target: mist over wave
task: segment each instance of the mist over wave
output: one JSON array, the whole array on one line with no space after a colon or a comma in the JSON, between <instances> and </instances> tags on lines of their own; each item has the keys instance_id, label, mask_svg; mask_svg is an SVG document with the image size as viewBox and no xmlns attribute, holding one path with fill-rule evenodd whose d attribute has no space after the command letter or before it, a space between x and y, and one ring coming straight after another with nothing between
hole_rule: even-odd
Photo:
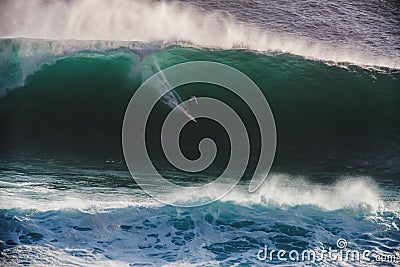
<instances>
[{"instance_id":1,"label":"mist over wave","mask_svg":"<svg viewBox=\"0 0 400 267\"><path fill-rule=\"evenodd\" d=\"M271 52L288 53L305 57L310 59L335 62L347 62L353 64L365 66L376 66L396 69L400 68L400 56L390 57L369 53L350 46L342 45L338 46L297 36L288 35L283 32L269 31L252 24L242 22L226 12L216 11L206 11L188 4L172 2L134 1L123 0L111 1L102 0L66 1L51 1L18 0L1 2L0 15L1 19L0 30L0 38L18 38L57 39L126 41L147 42L161 42L168 45L173 44L210 48L225 49L235 49L239 48L262 52Z\"/></svg>"},{"instance_id":2,"label":"mist over wave","mask_svg":"<svg viewBox=\"0 0 400 267\"><path fill-rule=\"evenodd\" d=\"M257 252L265 247L276 250L335 249L338 238L347 239L350 249L369 250L376 254L397 254L400 246L400 90L400 56L397 44L398 3L392 0L372 1L340 0L324 1L204 0L193 2L189 0L148 1L144 0L0 0L0 266L215 266L258 266ZM238 185L220 200L205 206L182 208L157 202L138 186L126 168L121 147L121 127L128 102L142 83L156 72L177 64L194 61L208 61L226 64L243 72L258 85L271 106L277 126L278 143L273 167L263 185L254 193L248 193L248 185L258 157L261 143L257 122L246 104L223 88L212 84L193 83L176 88L153 107L146 128L146 146L155 168L168 180L181 186L198 186L215 180L223 170L231 149L229 138L218 123L203 119L185 126L179 137L181 152L190 160L200 156L199 142L206 137L214 140L218 151L214 162L203 172L187 173L172 166L161 152L160 128L171 108L192 97L211 97L224 102L237 112L245 123L250 139L250 159ZM220 195L223 185L218 184L205 195L198 195L168 192L172 203L201 204L212 195ZM155 92L162 92L169 82L163 75ZM342 262L319 262L314 266L343 266ZM260 264L286 266L288 262L274 260ZM348 265L364 266L370 264L352 262Z\"/></svg>"}]
</instances>

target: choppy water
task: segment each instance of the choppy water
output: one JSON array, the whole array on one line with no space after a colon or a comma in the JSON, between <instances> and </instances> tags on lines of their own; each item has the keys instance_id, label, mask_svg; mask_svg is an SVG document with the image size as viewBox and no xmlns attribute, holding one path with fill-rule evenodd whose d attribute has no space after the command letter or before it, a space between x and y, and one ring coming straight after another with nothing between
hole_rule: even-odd
<instances>
[{"instance_id":1,"label":"choppy water","mask_svg":"<svg viewBox=\"0 0 400 267\"><path fill-rule=\"evenodd\" d=\"M346 46L354 50L363 50L380 56L387 55L399 56L400 39L398 25L400 21L400 4L395 1L322 1L266 1L262 0L250 1L217 1L203 0L201 1L186 1L207 10L214 10L227 11L243 21L254 24L265 30L297 36L307 37L311 40L325 42L335 47Z\"/></svg>"},{"instance_id":2,"label":"choppy water","mask_svg":"<svg viewBox=\"0 0 400 267\"><path fill-rule=\"evenodd\" d=\"M210 205L194 208L179 208L160 204L142 192L134 183L128 172L118 163L105 163L96 166L66 159L19 161L14 158L2 159L1 178L1 214L2 264L43 265L67 265L158 266L172 263L186 265L237 265L280 264L279 260L260 262L257 258L258 250L266 245L271 249L295 250L336 248L336 240L343 237L349 242L348 248L360 250L370 250L375 254L395 254L399 247L399 184L376 181L370 177L342 177L332 184L313 183L305 177L301 178L283 174L272 174L270 178L256 194L249 195L242 185L221 200ZM337 262L324 262L326 266L339 264ZM349 264L359 265L358 261Z\"/></svg>"}]
</instances>

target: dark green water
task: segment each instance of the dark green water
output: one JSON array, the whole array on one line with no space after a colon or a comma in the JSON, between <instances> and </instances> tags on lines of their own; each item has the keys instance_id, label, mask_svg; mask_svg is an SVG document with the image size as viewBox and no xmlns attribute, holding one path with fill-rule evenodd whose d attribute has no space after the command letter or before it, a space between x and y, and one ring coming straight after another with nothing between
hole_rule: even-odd
<instances>
[{"instance_id":1,"label":"dark green water","mask_svg":"<svg viewBox=\"0 0 400 267\"><path fill-rule=\"evenodd\" d=\"M387 69L372 70L344 64L338 66L285 54L262 54L241 50L210 50L176 47L154 50L124 48L113 50L97 49L52 54L48 48L29 56L21 56L21 49L11 41L3 40L1 54L0 144L0 264L41 265L123 265L160 266L178 261L197 265L245 266L285 264L277 258L261 263L256 254L266 245L271 249L295 250L336 248L337 239L344 238L350 242L349 248L359 251L371 250L374 255L395 255L399 247L399 227L400 123L399 71ZM207 206L183 209L159 203L146 194L137 186L126 168L121 149L121 130L123 117L129 100L143 81L152 73L145 72L156 60L162 69L175 64L197 60L206 60L224 63L240 70L254 80L268 100L275 118L278 140L276 157L270 174L260 189L252 194L248 194L246 181L251 175L258 157L260 140L256 122L248 107L236 97L223 88L206 84L192 84L177 88L175 92L184 101L193 95L214 97L230 105L245 122L251 142L251 160L241 183L226 197ZM173 182L189 186L214 180L226 165L230 147L227 134L217 123L203 119L187 125L180 134L183 154L193 159L199 156L198 143L203 137L212 137L219 149L216 161L203 172L187 175L170 166L160 151L159 131L170 108L161 101L155 107L149 118L146 131L147 143L154 164L160 172ZM193 201L193 195L172 195L172 199ZM363 267L365 262L350 262ZM396 261L382 264L395 266ZM328 261L325 265L338 265Z\"/></svg>"},{"instance_id":2,"label":"dark green water","mask_svg":"<svg viewBox=\"0 0 400 267\"><path fill-rule=\"evenodd\" d=\"M151 54L143 59L127 49L113 50L104 52L88 51L71 54L60 58L53 57L37 71L27 77L23 86L11 90L4 97L0 98L1 152L29 151L72 154L77 156L121 159L121 126L127 103L146 75L141 70L156 59L162 69L180 63L198 60L205 60L223 63L236 68L250 77L259 86L269 102L275 118L278 137L277 156L274 166L275 170L302 172L335 171L339 173L356 170L372 173L398 174L399 168L397 152L400 145L400 92L398 71L364 69L354 66L331 66L324 63L284 54L265 55L238 50L222 51L171 47ZM251 138L252 158L257 158L259 139L256 122L248 107L225 89L206 84L192 84L175 90L184 101L192 95L215 97L231 105L246 123ZM229 150L226 133L215 123L201 119L199 124L187 125L182 133L182 147L187 156L194 158L198 156L197 143L202 137L209 136L215 138L222 152ZM152 113L148 126L147 135L150 141L149 149L159 150L159 132L163 120L169 111L168 107L160 102ZM24 63L22 59L14 58L2 66L8 76L2 78L4 87L8 80L21 78L21 71L17 71ZM224 166L224 159L230 154L222 153L220 165Z\"/></svg>"},{"instance_id":3,"label":"dark green water","mask_svg":"<svg viewBox=\"0 0 400 267\"><path fill-rule=\"evenodd\" d=\"M400 262L400 40L399 35L400 9L399 0L332 0L328 1L246 0L170 0L166 1L126 0L0 0L0 266L299 266L398 266ZM231 106L244 122L250 139L251 152L249 165L239 184L223 198L204 206L181 208L159 202L139 188L126 166L121 149L121 127L127 104L140 85L155 72L157 63L162 70L176 64L198 60L224 63L247 74L260 88L271 106L275 119L277 134L276 156L271 171L257 192L248 193L248 182L255 168L261 144L258 127L250 110L239 98L221 87L197 83L175 88L173 103L204 96L216 98ZM226 167L230 153L229 135L217 123L204 119L188 123L180 134L180 149L190 160L199 157L198 144L204 137L211 137L218 146L217 159L205 170L198 173L187 173L173 167L161 151L160 130L165 118L174 106L165 96L151 112L146 129L146 144L153 164L164 177L181 186L196 186L217 178ZM260 249L322 252L339 249L339 240L347 242L346 250L371 253L370 260L281 260L276 256L261 261L258 257ZM157 183L156 191L166 195L171 203L201 203L214 194L224 194L223 185L219 184L203 194L170 192ZM146 175L151 182L160 182L152 175Z\"/></svg>"}]
</instances>

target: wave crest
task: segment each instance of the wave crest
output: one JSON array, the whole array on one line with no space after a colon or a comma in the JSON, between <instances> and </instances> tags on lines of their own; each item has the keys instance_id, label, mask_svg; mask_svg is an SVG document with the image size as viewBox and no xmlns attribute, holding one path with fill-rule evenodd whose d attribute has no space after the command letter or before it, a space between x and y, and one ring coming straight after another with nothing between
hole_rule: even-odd
<instances>
[{"instance_id":1,"label":"wave crest","mask_svg":"<svg viewBox=\"0 0 400 267\"><path fill-rule=\"evenodd\" d=\"M21 37L43 39L105 40L122 41L157 42L161 41L167 44L174 44L223 49L233 49L242 48L262 52L275 52L288 53L318 60L336 62L345 62L362 66L375 66L396 69L400 69L400 58L388 58L370 55L366 52L359 52L349 47L336 47L296 36L262 30L255 26L241 22L231 15L217 11L207 12L186 4L179 4L171 2L154 2L119 0L115 1L98 0L70 1L50 1L18 0L5 2L1 5L0 14L1 19L0 30L0 38L17 38Z\"/></svg>"}]
</instances>

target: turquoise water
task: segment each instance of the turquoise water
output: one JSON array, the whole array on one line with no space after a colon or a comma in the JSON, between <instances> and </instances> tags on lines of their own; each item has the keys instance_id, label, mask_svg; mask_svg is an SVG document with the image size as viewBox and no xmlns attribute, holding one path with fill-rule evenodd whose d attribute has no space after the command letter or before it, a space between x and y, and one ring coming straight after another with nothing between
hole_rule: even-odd
<instances>
[{"instance_id":1,"label":"turquoise water","mask_svg":"<svg viewBox=\"0 0 400 267\"><path fill-rule=\"evenodd\" d=\"M207 50L172 46L157 50L141 59L142 49L122 47L110 50L79 51L64 55L44 55L23 81L22 72L28 58L20 57L18 53L11 53L3 66L2 85L12 84L0 100L2 158L1 163L1 235L2 260L4 264L41 265L108 265L159 266L173 263L185 265L210 266L286 264L276 258L261 262L257 257L258 251L266 246L271 249L298 250L335 248L338 238L346 239L351 249L372 251L373 255L395 255L400 245L399 222L399 115L398 71L390 69L367 69L349 65L332 65L285 54L262 54L239 50ZM276 158L271 173L261 189L252 195L247 192L246 186L259 152L254 119L246 108L222 88L203 84L190 85L184 91L178 88L176 92L183 100L193 95L215 97L229 102L246 121L251 138L251 161L239 187L219 201L207 206L183 209L161 204L141 191L127 171L121 152L121 125L126 106L132 94L146 76L143 70L155 60L164 68L179 63L197 60L208 60L228 64L244 72L257 83L270 103L277 124L278 142ZM182 148L188 157L197 158L197 141L211 133L221 150L216 162L203 173L183 176L182 172L172 168L157 150L159 143L153 141L148 144L158 170L175 183L192 186L216 179L226 163L229 147L225 133L212 123L200 120L196 127L186 129L182 134ZM162 120L169 110L167 105L160 103L150 117L148 139L156 141ZM20 41L42 45L42 41L3 40L1 46L19 51ZM337 261L323 261L309 264L337 265ZM193 201L193 196L180 196L179 201ZM367 262L352 262L363 267Z\"/></svg>"},{"instance_id":2,"label":"turquoise water","mask_svg":"<svg viewBox=\"0 0 400 267\"><path fill-rule=\"evenodd\" d=\"M51 2L5 1L0 7L0 266L275 266L399 266L400 230L400 66L397 31L399 9L396 1L363 2L343 1L306 1L293 3L254 1L198 1L168 2L84 0ZM216 179L226 167L230 154L230 144L226 131L217 123L204 119L188 124L181 133L180 143L183 154L190 159L199 158L198 144L205 136L214 139L219 152L212 165L200 173L184 173L170 164L161 150L160 133L162 123L171 109L171 101L188 100L191 96L216 98L230 105L245 123L250 139L250 160L242 179L231 193L209 205L185 209L163 204L143 192L127 170L121 147L122 122L129 100L141 84L154 73L155 63L162 69L190 61L209 61L223 63L242 71L257 84L268 101L275 119L277 134L276 156L270 174L259 190L251 194L246 190L260 154L260 132L250 109L238 97L221 87L200 83L190 84L174 89L173 97L162 99L150 114L146 130L148 152L157 170L171 182L185 186L201 185ZM318 252L338 248L340 238L347 241L346 250L371 253L371 261L333 259L284 261L276 255L263 260L258 257L265 250L306 251ZM172 203L203 203L207 195L169 194ZM215 192L223 191L223 185L215 184Z\"/></svg>"},{"instance_id":3,"label":"turquoise water","mask_svg":"<svg viewBox=\"0 0 400 267\"><path fill-rule=\"evenodd\" d=\"M298 250L336 248L336 239L343 238L349 241L348 249L371 250L375 255L384 253L392 255L399 247L399 213L398 182L378 181L370 177L340 177L335 182L316 183L307 179L280 173L272 173L261 189L254 194L247 193L245 186L240 186L223 199L210 205L194 208L179 208L160 204L145 194L134 184L132 179L121 163L106 162L95 165L66 158L40 159L22 159L8 158L2 160L1 177L1 209L0 216L3 263L27 265L66 265L159 266L171 263L202 266L218 265L225 266L236 264L245 266L287 264L274 258L273 261L260 262L257 258L258 251L266 245L271 249ZM335 261L327 262L305 262L312 265L337 265ZM355 261L351 265L366 265Z\"/></svg>"}]
</instances>

